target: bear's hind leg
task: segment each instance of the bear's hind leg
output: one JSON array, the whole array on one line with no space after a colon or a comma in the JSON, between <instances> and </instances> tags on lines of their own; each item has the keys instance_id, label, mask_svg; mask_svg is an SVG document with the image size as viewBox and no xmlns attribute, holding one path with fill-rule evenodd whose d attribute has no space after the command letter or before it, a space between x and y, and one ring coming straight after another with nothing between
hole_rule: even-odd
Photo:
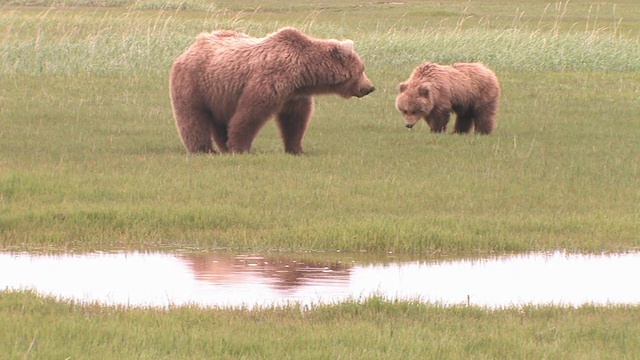
<instances>
[{"instance_id":1,"label":"bear's hind leg","mask_svg":"<svg viewBox=\"0 0 640 360\"><path fill-rule=\"evenodd\" d=\"M490 134L495 129L496 123L495 119L497 111L497 106L493 105L493 104L482 110L478 112L474 120L475 132L482 134Z\"/></svg>"},{"instance_id":2,"label":"bear's hind leg","mask_svg":"<svg viewBox=\"0 0 640 360\"><path fill-rule=\"evenodd\" d=\"M212 122L211 115L205 111L191 111L188 115L176 113L176 124L184 145L187 150L192 153L215 153L212 142Z\"/></svg>"},{"instance_id":3,"label":"bear's hind leg","mask_svg":"<svg viewBox=\"0 0 640 360\"><path fill-rule=\"evenodd\" d=\"M286 152L292 154L299 154L303 152L302 140L311 118L313 112L314 104L312 97L298 97L288 101L277 116L276 119L284 145Z\"/></svg>"}]
</instances>

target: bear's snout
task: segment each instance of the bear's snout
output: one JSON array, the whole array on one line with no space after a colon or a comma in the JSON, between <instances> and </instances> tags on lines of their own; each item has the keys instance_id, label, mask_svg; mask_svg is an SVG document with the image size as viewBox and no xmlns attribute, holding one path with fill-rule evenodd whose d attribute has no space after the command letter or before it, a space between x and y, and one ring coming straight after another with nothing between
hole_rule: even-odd
<instances>
[{"instance_id":1,"label":"bear's snout","mask_svg":"<svg viewBox=\"0 0 640 360\"><path fill-rule=\"evenodd\" d=\"M360 95L359 93L358 97L363 97L369 94L375 90L375 87L373 86L367 86L369 87L364 87L360 88Z\"/></svg>"}]
</instances>

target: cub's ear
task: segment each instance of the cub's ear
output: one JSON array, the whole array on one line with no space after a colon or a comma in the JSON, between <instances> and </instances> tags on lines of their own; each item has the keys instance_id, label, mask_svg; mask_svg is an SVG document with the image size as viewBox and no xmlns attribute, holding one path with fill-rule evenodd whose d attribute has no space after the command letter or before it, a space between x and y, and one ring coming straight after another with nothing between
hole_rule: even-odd
<instances>
[{"instance_id":1,"label":"cub's ear","mask_svg":"<svg viewBox=\"0 0 640 360\"><path fill-rule=\"evenodd\" d=\"M336 44L333 50L334 54L339 57L345 57L345 58L352 54L354 51L354 44L352 40L343 40L345 41L341 41Z\"/></svg>"},{"instance_id":2,"label":"cub's ear","mask_svg":"<svg viewBox=\"0 0 640 360\"><path fill-rule=\"evenodd\" d=\"M430 92L429 87L428 87L424 85L422 86L420 86L419 91L418 90L420 96L424 97L428 97Z\"/></svg>"},{"instance_id":3,"label":"cub's ear","mask_svg":"<svg viewBox=\"0 0 640 360\"><path fill-rule=\"evenodd\" d=\"M408 86L409 85L405 82L399 84L399 92L401 93L407 90Z\"/></svg>"}]
</instances>

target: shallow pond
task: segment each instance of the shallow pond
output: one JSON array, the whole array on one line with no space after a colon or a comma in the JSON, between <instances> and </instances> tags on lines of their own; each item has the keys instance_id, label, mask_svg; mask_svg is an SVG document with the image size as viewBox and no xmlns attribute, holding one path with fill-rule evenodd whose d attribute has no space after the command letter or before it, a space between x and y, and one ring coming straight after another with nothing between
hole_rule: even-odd
<instances>
[{"instance_id":1,"label":"shallow pond","mask_svg":"<svg viewBox=\"0 0 640 360\"><path fill-rule=\"evenodd\" d=\"M326 304L378 295L390 299L406 299L445 304L468 304L492 307L531 304L577 305L588 303L601 304L640 304L640 285L634 278L640 271L640 253L601 255L583 255L558 252L545 254L509 255L484 258L443 258L408 260L387 256L380 259L341 254L287 255L256 255L217 253L103 253L48 255L20 253L0 253L0 289L32 289L39 293L81 301L134 306L164 306L194 304L202 306L244 306L248 307L278 305L295 302L304 305Z\"/></svg>"}]
</instances>

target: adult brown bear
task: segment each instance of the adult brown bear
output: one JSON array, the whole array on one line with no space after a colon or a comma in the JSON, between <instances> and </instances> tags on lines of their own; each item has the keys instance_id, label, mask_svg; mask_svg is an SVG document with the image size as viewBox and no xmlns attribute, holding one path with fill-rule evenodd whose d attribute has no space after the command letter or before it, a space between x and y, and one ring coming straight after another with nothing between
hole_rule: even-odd
<instances>
[{"instance_id":1,"label":"adult brown bear","mask_svg":"<svg viewBox=\"0 0 640 360\"><path fill-rule=\"evenodd\" d=\"M264 38L256 38L240 33L226 30L202 34L195 41L172 65L170 80L170 92L176 125L184 145L189 152L215 152L213 143L223 152L248 152L256 135L270 117L275 116L284 144L285 151L294 154L303 153L302 140L310 121L314 107L313 95L332 93L348 98L353 96L362 97L374 91L374 87L365 74L365 65L354 49L353 42L349 40L315 39L293 28L284 28Z\"/></svg>"}]
</instances>

